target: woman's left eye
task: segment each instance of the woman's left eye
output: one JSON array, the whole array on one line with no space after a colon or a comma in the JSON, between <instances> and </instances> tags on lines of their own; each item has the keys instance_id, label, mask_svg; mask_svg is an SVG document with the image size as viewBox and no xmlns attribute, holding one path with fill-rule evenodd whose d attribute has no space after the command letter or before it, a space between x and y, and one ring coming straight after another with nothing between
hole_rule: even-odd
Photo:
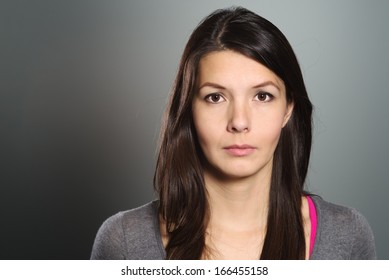
<instances>
[{"instance_id":1,"label":"woman's left eye","mask_svg":"<svg viewBox=\"0 0 389 280\"><path fill-rule=\"evenodd\" d=\"M267 102L271 101L274 97L272 94L265 92L260 92L255 96L257 100L263 102Z\"/></svg>"}]
</instances>

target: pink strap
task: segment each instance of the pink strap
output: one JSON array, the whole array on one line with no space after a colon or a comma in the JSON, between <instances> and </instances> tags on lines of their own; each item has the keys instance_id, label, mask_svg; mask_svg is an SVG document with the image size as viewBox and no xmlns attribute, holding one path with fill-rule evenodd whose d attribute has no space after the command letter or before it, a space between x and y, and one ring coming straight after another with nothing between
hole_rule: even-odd
<instances>
[{"instance_id":1,"label":"pink strap","mask_svg":"<svg viewBox=\"0 0 389 280\"><path fill-rule=\"evenodd\" d=\"M316 236L317 226L317 218L316 209L314 204L310 196L307 196L307 199L309 207L309 213L311 222L311 226L310 245L310 256L311 256L314 246Z\"/></svg>"}]
</instances>

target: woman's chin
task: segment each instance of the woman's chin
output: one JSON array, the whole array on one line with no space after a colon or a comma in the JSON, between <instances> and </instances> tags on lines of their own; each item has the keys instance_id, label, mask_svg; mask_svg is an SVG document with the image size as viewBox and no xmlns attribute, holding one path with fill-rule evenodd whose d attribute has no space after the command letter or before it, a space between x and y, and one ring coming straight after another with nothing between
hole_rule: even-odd
<instances>
[{"instance_id":1,"label":"woman's chin","mask_svg":"<svg viewBox=\"0 0 389 280\"><path fill-rule=\"evenodd\" d=\"M226 181L227 180L240 180L247 179L251 177L255 177L258 173L258 170L254 170L251 168L213 168L207 172L210 175L218 180Z\"/></svg>"}]
</instances>

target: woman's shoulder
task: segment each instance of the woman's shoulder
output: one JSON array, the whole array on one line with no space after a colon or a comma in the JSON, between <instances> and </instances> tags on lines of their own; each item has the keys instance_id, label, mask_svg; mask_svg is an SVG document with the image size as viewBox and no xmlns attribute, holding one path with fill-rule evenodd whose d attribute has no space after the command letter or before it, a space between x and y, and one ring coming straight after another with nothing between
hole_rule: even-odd
<instances>
[{"instance_id":1,"label":"woman's shoulder","mask_svg":"<svg viewBox=\"0 0 389 280\"><path fill-rule=\"evenodd\" d=\"M360 212L353 208L343 206L328 202L317 196L311 196L314 202L316 207L318 221L317 234L313 253L316 258L325 259L372 259L376 258L374 239L373 233L367 220Z\"/></svg>"},{"instance_id":2,"label":"woman's shoulder","mask_svg":"<svg viewBox=\"0 0 389 280\"><path fill-rule=\"evenodd\" d=\"M91 259L153 259L162 258L163 254L161 246L158 219L157 201L153 201L137 208L120 212L108 218L101 226L96 236L92 251Z\"/></svg>"},{"instance_id":3,"label":"woman's shoulder","mask_svg":"<svg viewBox=\"0 0 389 280\"><path fill-rule=\"evenodd\" d=\"M146 204L136 208L120 212L110 217L103 223L102 227L122 231L124 235L137 237L138 234L146 232L154 229L157 212L157 201L153 201Z\"/></svg>"},{"instance_id":4,"label":"woman's shoulder","mask_svg":"<svg viewBox=\"0 0 389 280\"><path fill-rule=\"evenodd\" d=\"M157 209L158 205L157 206L158 201L153 201L146 204L136 208L125 211L120 212L107 219L106 223L107 222L119 220L124 228L132 227L143 228L152 226L155 219L158 211Z\"/></svg>"},{"instance_id":5,"label":"woman's shoulder","mask_svg":"<svg viewBox=\"0 0 389 280\"><path fill-rule=\"evenodd\" d=\"M313 200L320 220L319 223L336 228L344 229L346 227L350 227L355 230L359 228L361 229L365 228L370 227L366 219L359 211L354 208L349 207L336 204L326 201L318 196L313 196L312 199Z\"/></svg>"},{"instance_id":6,"label":"woman's shoulder","mask_svg":"<svg viewBox=\"0 0 389 280\"><path fill-rule=\"evenodd\" d=\"M329 202L318 196L311 196L312 200L313 200L316 207L316 211L321 215L321 219L335 224L341 224L348 225L350 221L354 221L355 218L364 219L363 215L355 209L350 207L340 205Z\"/></svg>"}]
</instances>

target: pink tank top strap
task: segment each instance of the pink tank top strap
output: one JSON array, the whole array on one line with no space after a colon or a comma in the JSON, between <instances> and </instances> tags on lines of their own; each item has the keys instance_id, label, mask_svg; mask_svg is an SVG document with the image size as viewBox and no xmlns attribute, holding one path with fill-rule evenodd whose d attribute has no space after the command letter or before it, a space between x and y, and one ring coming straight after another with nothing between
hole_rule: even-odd
<instances>
[{"instance_id":1,"label":"pink tank top strap","mask_svg":"<svg viewBox=\"0 0 389 280\"><path fill-rule=\"evenodd\" d=\"M311 257L314 246L316 236L317 226L317 218L316 209L315 205L310 196L307 196L307 199L309 207L309 212L311 224L310 246L310 255Z\"/></svg>"}]
</instances>

